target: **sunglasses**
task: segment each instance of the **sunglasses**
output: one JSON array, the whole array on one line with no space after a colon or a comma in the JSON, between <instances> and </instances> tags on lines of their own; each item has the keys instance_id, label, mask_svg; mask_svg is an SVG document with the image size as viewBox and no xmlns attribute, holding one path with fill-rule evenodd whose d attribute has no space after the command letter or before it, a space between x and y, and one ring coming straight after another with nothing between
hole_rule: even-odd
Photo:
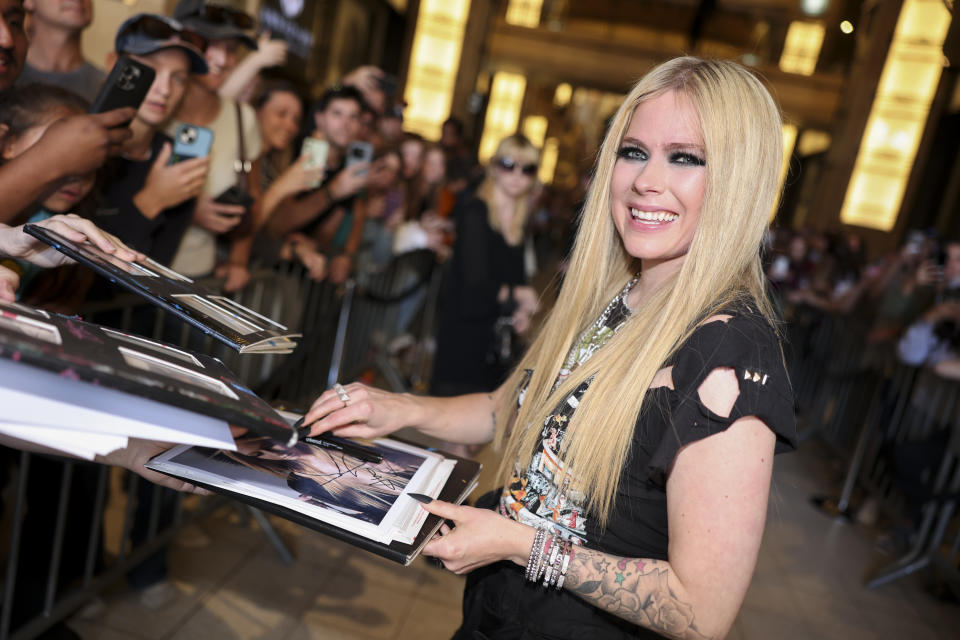
<instances>
[{"instance_id":1,"label":"sunglasses","mask_svg":"<svg viewBox=\"0 0 960 640\"><path fill-rule=\"evenodd\" d=\"M519 169L523 175L531 177L536 175L538 171L538 167L536 163L532 163L520 165L516 160L506 157L496 158L494 161L497 167L506 172L512 172Z\"/></svg>"},{"instance_id":2,"label":"sunglasses","mask_svg":"<svg viewBox=\"0 0 960 640\"><path fill-rule=\"evenodd\" d=\"M143 35L155 40L179 40L196 48L202 52L207 48L207 40L199 34L186 28L177 28L164 21L148 16L144 16L132 23L128 28L130 32Z\"/></svg>"},{"instance_id":3,"label":"sunglasses","mask_svg":"<svg viewBox=\"0 0 960 640\"><path fill-rule=\"evenodd\" d=\"M234 26L240 29L251 29L254 25L253 18L247 13L226 6L210 4L206 4L202 10L198 11L189 17L198 17L208 22L216 24Z\"/></svg>"}]
</instances>

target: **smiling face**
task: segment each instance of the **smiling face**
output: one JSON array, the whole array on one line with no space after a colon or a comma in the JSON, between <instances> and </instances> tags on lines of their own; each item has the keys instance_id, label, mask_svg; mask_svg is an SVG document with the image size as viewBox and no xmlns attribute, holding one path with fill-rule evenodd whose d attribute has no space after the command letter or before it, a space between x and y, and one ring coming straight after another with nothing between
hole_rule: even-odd
<instances>
[{"instance_id":1,"label":"smiling face","mask_svg":"<svg viewBox=\"0 0 960 640\"><path fill-rule=\"evenodd\" d=\"M0 0L0 91L5 91L12 86L21 72L26 55L27 47L27 38L24 30L25 12L21 0Z\"/></svg>"},{"instance_id":2,"label":"smiling face","mask_svg":"<svg viewBox=\"0 0 960 640\"><path fill-rule=\"evenodd\" d=\"M280 150L288 148L292 143L299 131L302 112L302 106L299 98L294 94L288 91L274 91L260 108L257 113L262 137L267 148L274 150Z\"/></svg>"},{"instance_id":3,"label":"smiling face","mask_svg":"<svg viewBox=\"0 0 960 640\"><path fill-rule=\"evenodd\" d=\"M159 50L151 54L130 56L138 61L153 68L156 74L148 93L137 112L136 118L151 127L156 128L162 125L178 107L184 94L190 71L190 63L187 55L184 51L173 48Z\"/></svg>"},{"instance_id":4,"label":"smiling face","mask_svg":"<svg viewBox=\"0 0 960 640\"><path fill-rule=\"evenodd\" d=\"M685 97L671 90L641 103L635 110L618 150L610 187L611 213L613 221L628 254L643 261L644 269L659 263L677 261L678 266L687 253L698 224L706 186L707 175L704 146L696 112Z\"/></svg>"},{"instance_id":5,"label":"smiling face","mask_svg":"<svg viewBox=\"0 0 960 640\"><path fill-rule=\"evenodd\" d=\"M356 100L343 98L335 98L328 103L326 109L315 114L315 124L325 139L332 145L340 149L344 149L352 141L356 140L360 127L360 120L361 106Z\"/></svg>"}]
</instances>

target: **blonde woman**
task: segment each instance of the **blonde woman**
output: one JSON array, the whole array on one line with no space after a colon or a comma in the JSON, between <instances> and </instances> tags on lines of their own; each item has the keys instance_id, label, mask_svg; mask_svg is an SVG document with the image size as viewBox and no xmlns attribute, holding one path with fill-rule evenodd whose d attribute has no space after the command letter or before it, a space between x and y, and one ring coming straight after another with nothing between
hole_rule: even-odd
<instances>
[{"instance_id":1,"label":"blonde woman","mask_svg":"<svg viewBox=\"0 0 960 640\"><path fill-rule=\"evenodd\" d=\"M526 284L523 256L529 196L536 183L538 151L524 136L515 134L502 140L488 166L486 178L477 190L475 197L466 197L452 213L456 226L456 238L445 279L437 336L437 347L431 390L435 395L450 396L481 391L489 392L502 383L508 372L505 362L491 357L494 340L494 324L504 311L504 303L512 299L515 309L512 326L519 334L525 331L536 308L536 292Z\"/></svg>"},{"instance_id":2,"label":"blonde woman","mask_svg":"<svg viewBox=\"0 0 960 640\"><path fill-rule=\"evenodd\" d=\"M347 385L348 402L328 390L317 399L307 417L316 432L330 431L345 436L379 436L409 424L449 441L480 442L494 439L504 451L496 511L432 501L423 507L455 523L423 549L457 573L471 572L466 588L463 626L456 637L523 638L721 638L730 630L750 582L763 532L774 452L795 446L792 395L764 285L759 252L768 217L777 195L781 144L779 109L752 73L735 63L679 57L654 69L635 86L615 116L602 146L564 288L541 332L515 371L494 394L442 399L390 394L357 384Z\"/></svg>"}]
</instances>

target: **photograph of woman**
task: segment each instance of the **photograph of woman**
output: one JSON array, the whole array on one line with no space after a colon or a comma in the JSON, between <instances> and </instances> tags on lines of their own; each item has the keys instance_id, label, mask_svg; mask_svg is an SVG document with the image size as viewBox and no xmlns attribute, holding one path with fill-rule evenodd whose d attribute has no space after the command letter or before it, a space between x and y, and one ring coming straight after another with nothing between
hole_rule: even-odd
<instances>
[{"instance_id":1,"label":"photograph of woman","mask_svg":"<svg viewBox=\"0 0 960 640\"><path fill-rule=\"evenodd\" d=\"M248 437L237 440L238 452L194 448L179 455L173 462L196 466L209 471L217 471L211 464L238 465L257 473L240 476L219 470L222 475L240 482L248 480L263 483L266 474L282 481L275 489L283 486L296 493L297 499L344 514L378 526L424 461L424 457L375 444L370 447L384 457L379 463L365 462L343 453L304 442L288 447L267 437ZM201 455L207 456L207 462L198 462Z\"/></svg>"},{"instance_id":2,"label":"photograph of woman","mask_svg":"<svg viewBox=\"0 0 960 640\"><path fill-rule=\"evenodd\" d=\"M774 454L796 447L792 394L781 351L777 321L767 297L760 258L762 240L777 198L782 143L780 111L762 82L738 63L683 57L660 64L635 85L612 120L599 153L565 282L557 301L521 362L495 392L440 398L388 393L356 382L345 386L347 402L331 389L319 396L305 417L313 432L370 439L409 426L446 441L471 445L494 440L501 456L500 491L471 507L433 501L423 508L452 522L423 549L455 573L468 573L461 627L454 638L721 638L731 629L751 580L763 534Z\"/></svg>"}]
</instances>

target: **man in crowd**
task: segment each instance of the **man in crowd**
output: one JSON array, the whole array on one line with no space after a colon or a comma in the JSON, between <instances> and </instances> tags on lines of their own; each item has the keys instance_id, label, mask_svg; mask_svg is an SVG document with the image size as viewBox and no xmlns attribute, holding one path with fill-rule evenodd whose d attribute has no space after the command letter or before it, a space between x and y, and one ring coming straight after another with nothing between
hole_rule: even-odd
<instances>
[{"instance_id":1,"label":"man in crowd","mask_svg":"<svg viewBox=\"0 0 960 640\"><path fill-rule=\"evenodd\" d=\"M81 48L82 31L91 24L93 12L90 0L78 0L70 3L59 0L24 0L24 7L30 14L31 37L25 65L17 84L42 83L63 87L92 102L106 76L104 72L94 66L84 59Z\"/></svg>"},{"instance_id":2,"label":"man in crowd","mask_svg":"<svg viewBox=\"0 0 960 640\"><path fill-rule=\"evenodd\" d=\"M327 179L320 188L304 196L294 198L277 209L268 223L268 230L275 235L283 236L298 231L320 242L322 250L329 250L336 255L330 260L329 271L331 281L338 282L345 280L352 265L352 254L356 247L348 239L357 239L358 222L354 207L355 196L366 185L369 163L358 163L347 167L345 154L349 144L357 139L360 131L360 118L364 102L361 93L354 86L334 86L323 93L314 110L314 137L330 144L327 159ZM345 241L337 242L338 236Z\"/></svg>"}]
</instances>

